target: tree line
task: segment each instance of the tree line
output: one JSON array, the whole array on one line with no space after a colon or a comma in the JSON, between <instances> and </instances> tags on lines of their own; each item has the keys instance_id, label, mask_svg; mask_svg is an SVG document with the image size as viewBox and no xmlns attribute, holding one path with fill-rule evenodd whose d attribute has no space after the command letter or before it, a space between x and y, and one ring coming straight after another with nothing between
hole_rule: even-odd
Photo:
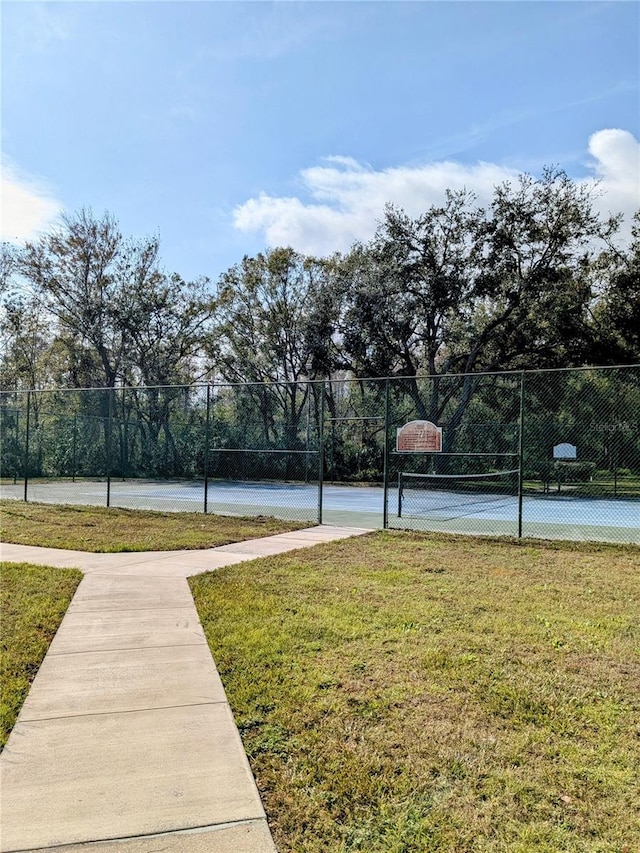
<instances>
[{"instance_id":1,"label":"tree line","mask_svg":"<svg viewBox=\"0 0 640 853\"><path fill-rule=\"evenodd\" d=\"M496 187L489 208L480 208L469 191L448 191L445 203L415 218L388 204L373 238L344 253L322 258L309 257L283 246L244 259L213 281L203 276L191 282L163 269L157 237L125 238L112 214L97 217L87 209L63 217L58 226L22 247L3 245L0 374L2 391L41 387L116 387L124 385L172 385L206 381L290 383L344 375L414 377L524 368L637 363L640 359L640 214L636 214L631 243L621 248L616 242L621 216L602 221L594 211L592 194L558 170L547 168L539 179L528 176ZM282 404L294 409L301 404L292 398Z\"/></svg>"},{"instance_id":2,"label":"tree line","mask_svg":"<svg viewBox=\"0 0 640 853\"><path fill-rule=\"evenodd\" d=\"M108 423L117 424L123 469L181 475L202 467L204 400L167 386L241 382L244 390L217 390L211 447L305 448L322 418L321 399L331 426L329 462L340 477L379 469L385 386L368 381L374 377L399 377L393 391L399 416L426 418L445 425L445 450L473 449L479 441L499 450L506 438L493 435L501 420L510 436L518 417L518 395L499 378L479 384L478 374L492 371L638 363L640 359L640 213L635 215L630 244L619 246L620 215L603 220L594 213L593 194L557 169L546 169L539 179L528 176L496 187L491 204L484 210L466 190L448 192L444 203L415 218L389 204L371 241L353 245L349 252L317 259L282 246L245 258L213 281L205 277L190 281L163 269L157 237L126 238L112 214L97 217L87 209L63 217L57 227L21 247L3 245L0 270L1 304L0 385L4 392L64 388L106 388L120 394L87 393L72 397L33 395L30 422L39 442L37 470L72 468L81 432L89 442L86 451L102 466ZM585 394L569 395L566 382L549 397L547 379L539 389L540 409L562 422L592 425L614 397L626 409L637 404L637 389L593 378L585 386L596 409L578 415ZM619 434L597 451L601 464L612 469L621 464L637 467L636 435ZM5 397L3 431L17 471L24 441L18 408ZM533 456L546 458L549 441L542 428ZM320 394L307 380L329 380Z\"/></svg>"}]
</instances>

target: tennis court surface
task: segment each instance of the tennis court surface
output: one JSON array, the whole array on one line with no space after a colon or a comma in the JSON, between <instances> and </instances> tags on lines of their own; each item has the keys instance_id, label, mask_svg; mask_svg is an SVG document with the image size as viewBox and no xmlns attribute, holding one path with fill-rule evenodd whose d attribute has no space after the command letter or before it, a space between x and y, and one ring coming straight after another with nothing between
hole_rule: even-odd
<instances>
[{"instance_id":1,"label":"tennis court surface","mask_svg":"<svg viewBox=\"0 0 640 853\"><path fill-rule=\"evenodd\" d=\"M404 493L399 516L398 489L395 485L388 490L387 525L392 528L490 535L517 535L519 506L517 495L439 489L432 491L424 490L412 498L408 491ZM522 507L522 534L529 537L603 541L640 544L640 499L591 498L552 493L524 496ZM306 484L235 481L215 481L208 483L207 512L236 515L269 515L318 523L319 493L318 483ZM168 511L202 511L204 507L204 485L202 481L189 482L129 480L110 482L109 504L114 507ZM384 489L377 485L333 485L324 483L321 495L322 522L330 524L378 529L384 526ZM28 500L55 503L106 505L107 485L105 481L31 481L29 485ZM23 499L23 483L0 485L0 497Z\"/></svg>"}]
</instances>

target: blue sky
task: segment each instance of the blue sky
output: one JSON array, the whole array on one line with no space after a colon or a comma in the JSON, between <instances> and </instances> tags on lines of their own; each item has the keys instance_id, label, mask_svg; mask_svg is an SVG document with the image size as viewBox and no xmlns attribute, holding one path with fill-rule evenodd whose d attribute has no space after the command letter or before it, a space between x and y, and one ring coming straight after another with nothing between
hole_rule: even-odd
<instances>
[{"instance_id":1,"label":"blue sky","mask_svg":"<svg viewBox=\"0 0 640 853\"><path fill-rule=\"evenodd\" d=\"M441 199L446 186L468 186L486 203L494 183L556 163L576 179L601 182L600 209L629 213L640 205L639 104L639 5L633 2L212 2L204 0L116 2L4 2L2 6L2 72L3 238L13 240L31 238L52 223L56 214L89 205L96 213L113 212L126 235L160 234L165 265L186 277L217 276L231 265L269 245L288 243L302 251L327 254L371 235L387 201L393 200L415 215Z\"/></svg>"}]
</instances>

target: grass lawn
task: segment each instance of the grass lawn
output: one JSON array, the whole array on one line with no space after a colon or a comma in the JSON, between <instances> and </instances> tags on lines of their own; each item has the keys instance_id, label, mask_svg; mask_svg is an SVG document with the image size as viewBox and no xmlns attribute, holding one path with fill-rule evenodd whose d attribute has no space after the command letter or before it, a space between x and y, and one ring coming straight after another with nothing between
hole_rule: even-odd
<instances>
[{"instance_id":1,"label":"grass lawn","mask_svg":"<svg viewBox=\"0 0 640 853\"><path fill-rule=\"evenodd\" d=\"M4 746L33 680L71 600L83 573L77 570L52 568L27 564L4 563L0 564L0 607L1 627L0 652L0 749Z\"/></svg>"},{"instance_id":2,"label":"grass lawn","mask_svg":"<svg viewBox=\"0 0 640 853\"><path fill-rule=\"evenodd\" d=\"M640 850L640 626L640 547L508 540L381 532L231 567L189 581L257 780L280 853L471 851L490 853L629 853Z\"/></svg>"},{"instance_id":3,"label":"grass lawn","mask_svg":"<svg viewBox=\"0 0 640 853\"><path fill-rule=\"evenodd\" d=\"M179 513L83 506L34 503L3 499L0 503L1 532L2 542L96 552L126 552L160 550L203 549L307 527L305 522L291 522L263 516L244 518L196 513Z\"/></svg>"}]
</instances>

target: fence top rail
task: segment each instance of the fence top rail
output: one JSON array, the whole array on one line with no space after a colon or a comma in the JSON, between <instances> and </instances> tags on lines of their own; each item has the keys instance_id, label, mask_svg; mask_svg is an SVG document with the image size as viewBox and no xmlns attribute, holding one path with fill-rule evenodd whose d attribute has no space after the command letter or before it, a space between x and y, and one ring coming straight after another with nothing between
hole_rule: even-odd
<instances>
[{"instance_id":1,"label":"fence top rail","mask_svg":"<svg viewBox=\"0 0 640 853\"><path fill-rule=\"evenodd\" d=\"M296 454L306 455L313 454L317 455L320 450L312 449L303 449L295 450L286 448L280 449L267 448L263 449L253 448L236 448L212 447L208 449L210 454L219 453L235 453L258 454L285 454L289 455Z\"/></svg>"},{"instance_id":2,"label":"fence top rail","mask_svg":"<svg viewBox=\"0 0 640 853\"><path fill-rule=\"evenodd\" d=\"M354 421L384 421L386 416L382 415L380 416L372 416L332 417L328 418L327 421L329 423L333 422Z\"/></svg>"},{"instance_id":3,"label":"fence top rail","mask_svg":"<svg viewBox=\"0 0 640 853\"><path fill-rule=\"evenodd\" d=\"M446 457L450 456L459 457L494 457L498 456L517 457L520 455L518 451L503 452L499 451L489 452L452 452L430 451L403 451L391 450L390 455L404 456L411 455L416 455L423 456L430 455L438 457Z\"/></svg>"},{"instance_id":4,"label":"fence top rail","mask_svg":"<svg viewBox=\"0 0 640 853\"><path fill-rule=\"evenodd\" d=\"M220 388L275 387L295 385L306 386L321 385L329 383L343 384L348 383L371 383L438 380L450 378L461 379L469 377L476 378L486 376L501 376L518 377L523 375L596 371L626 370L640 369L640 363L610 365L586 365L575 367L513 369L460 373L450 373L401 376L356 377L311 379L244 382L225 382L221 381L199 382L182 385L134 385L71 387L8 389L0 390L0 397L34 393L38 394L76 392L109 392L167 390L187 390L212 388L216 389Z\"/></svg>"}]
</instances>

